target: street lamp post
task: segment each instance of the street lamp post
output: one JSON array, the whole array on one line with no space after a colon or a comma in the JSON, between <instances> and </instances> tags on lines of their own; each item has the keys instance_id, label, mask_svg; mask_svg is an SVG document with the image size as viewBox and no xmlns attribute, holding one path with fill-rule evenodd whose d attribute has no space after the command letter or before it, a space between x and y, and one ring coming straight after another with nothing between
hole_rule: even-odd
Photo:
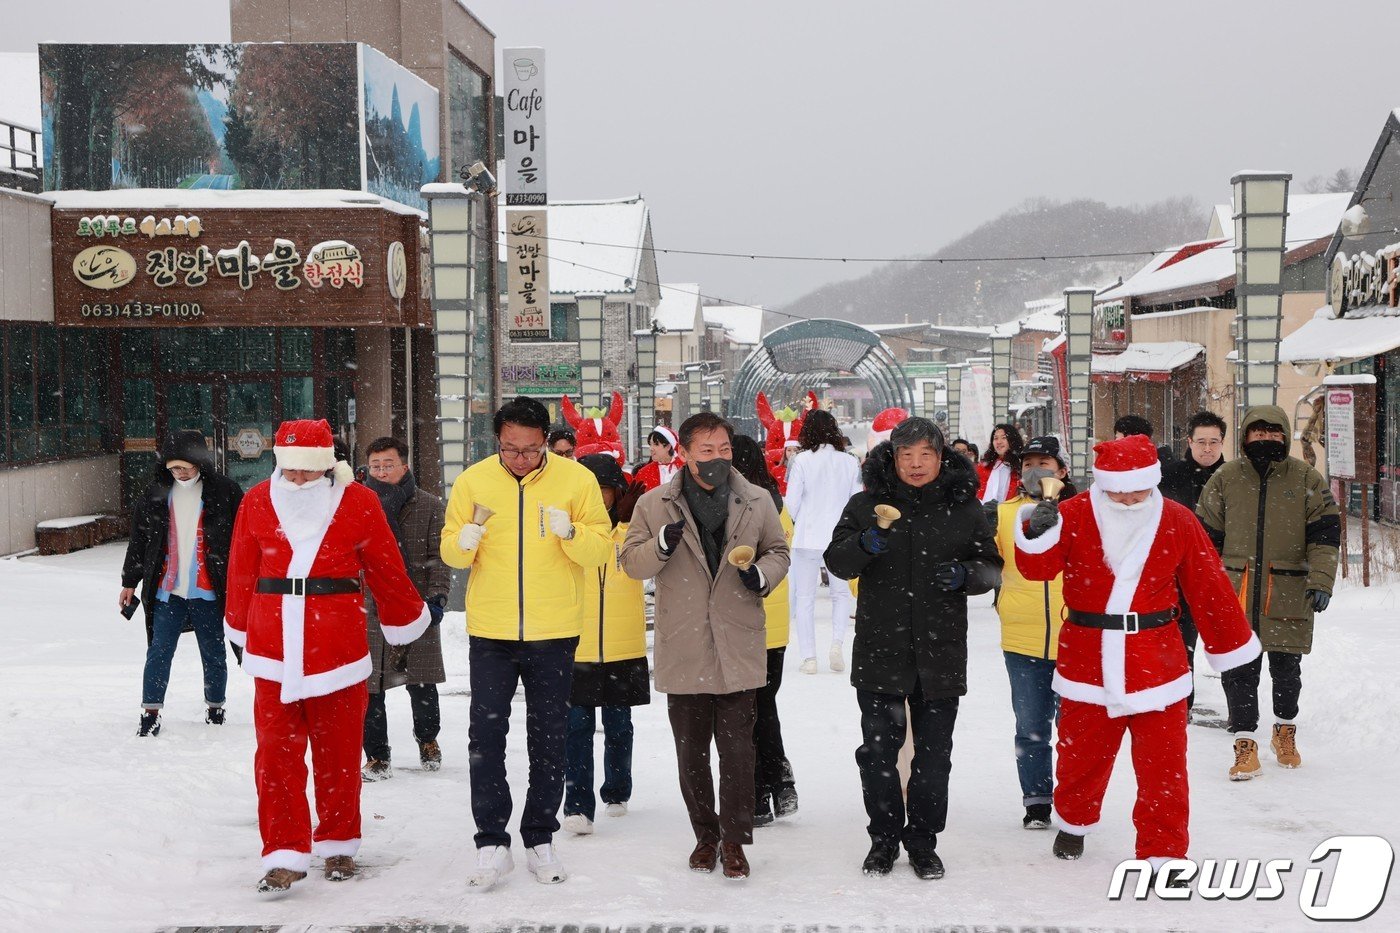
<instances>
[{"instance_id":1,"label":"street lamp post","mask_svg":"<svg viewBox=\"0 0 1400 933\"><path fill-rule=\"evenodd\" d=\"M428 204L436 374L438 445L444 490L470 463L469 433L472 369L472 343L476 330L472 312L473 272L471 262L474 213L473 195L462 184L425 185L422 192Z\"/></svg>"},{"instance_id":2,"label":"street lamp post","mask_svg":"<svg viewBox=\"0 0 1400 933\"><path fill-rule=\"evenodd\" d=\"M1236 285L1236 431L1244 429L1240 421L1249 406L1276 404L1278 373L1278 347L1281 326L1282 272L1286 238L1287 194L1291 174L1275 172L1242 172L1232 177L1235 235Z\"/></svg>"},{"instance_id":3,"label":"street lamp post","mask_svg":"<svg viewBox=\"0 0 1400 933\"><path fill-rule=\"evenodd\" d=\"M950 440L960 436L960 404L962 377L964 367L961 363L947 366L946 373L946 380L945 395L948 414L948 428L950 435Z\"/></svg>"},{"instance_id":4,"label":"street lamp post","mask_svg":"<svg viewBox=\"0 0 1400 933\"><path fill-rule=\"evenodd\" d=\"M1072 475L1087 484L1091 478L1089 470L1089 445L1092 435L1092 404L1090 380L1092 363L1092 351L1091 346L1094 290L1091 286L1065 289L1065 302L1066 364L1070 415L1068 429L1069 452Z\"/></svg>"},{"instance_id":5,"label":"street lamp post","mask_svg":"<svg viewBox=\"0 0 1400 933\"><path fill-rule=\"evenodd\" d=\"M1012 334L996 333L991 337L993 370L993 424L1007 421L1010 399Z\"/></svg>"},{"instance_id":6,"label":"street lamp post","mask_svg":"<svg viewBox=\"0 0 1400 933\"><path fill-rule=\"evenodd\" d=\"M580 368L580 398L583 405L598 405L606 407L601 400L603 396L602 321L604 296L600 293L581 293L576 296L578 313Z\"/></svg>"},{"instance_id":7,"label":"street lamp post","mask_svg":"<svg viewBox=\"0 0 1400 933\"><path fill-rule=\"evenodd\" d=\"M686 367L687 385L687 416L707 409L702 400L704 389L704 376L705 368L703 364L695 364Z\"/></svg>"},{"instance_id":8,"label":"street lamp post","mask_svg":"<svg viewBox=\"0 0 1400 933\"><path fill-rule=\"evenodd\" d=\"M926 379L922 385L922 416L930 420L935 420L937 411L937 383L932 379Z\"/></svg>"},{"instance_id":9,"label":"street lamp post","mask_svg":"<svg viewBox=\"0 0 1400 933\"><path fill-rule=\"evenodd\" d=\"M656 390L655 385L657 336L654 330L647 330L636 333L638 420L638 436L644 440L656 422L655 412Z\"/></svg>"}]
</instances>

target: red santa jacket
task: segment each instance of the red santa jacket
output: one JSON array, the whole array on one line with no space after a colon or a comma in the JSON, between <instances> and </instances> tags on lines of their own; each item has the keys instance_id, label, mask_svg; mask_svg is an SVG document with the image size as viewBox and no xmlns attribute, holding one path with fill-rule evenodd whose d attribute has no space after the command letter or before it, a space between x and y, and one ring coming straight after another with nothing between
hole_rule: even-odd
<instances>
[{"instance_id":1,"label":"red santa jacket","mask_svg":"<svg viewBox=\"0 0 1400 933\"><path fill-rule=\"evenodd\" d=\"M1178 586L1190 607L1212 668L1219 672L1247 663L1260 654L1260 645L1245 616L1214 549L1197 519L1188 509L1155 493L1141 514L1145 529L1130 553L1121 556L1116 575L1105 555L1095 514L1107 497L1096 487L1060 504L1060 522L1038 539L1026 539L1024 525L1034 505L1023 506L1015 530L1015 564L1026 579L1050 580L1063 571L1063 600L1069 609L1096 614L1151 613L1171 609L1178 605ZM1091 628L1068 621L1061 627L1053 689L1064 698L1106 707L1109 717L1164 709L1191 693L1191 673L1178 627L1174 623L1132 633Z\"/></svg>"},{"instance_id":2,"label":"red santa jacket","mask_svg":"<svg viewBox=\"0 0 1400 933\"><path fill-rule=\"evenodd\" d=\"M412 643L427 627L431 616L406 573L402 556L376 494L358 483L340 483L294 492L278 486L280 473L247 493L236 517L230 549L224 628L230 641L244 647L243 670L255 677L280 682L282 703L331 693L367 679L372 671L362 593L297 596L256 593L259 577L361 578L374 596L385 641L394 645Z\"/></svg>"},{"instance_id":3,"label":"red santa jacket","mask_svg":"<svg viewBox=\"0 0 1400 933\"><path fill-rule=\"evenodd\" d=\"M663 479L661 475L662 466L653 460L649 461L637 470L635 474L635 480L643 484L647 492L670 480L676 470L684 466L684 460L676 455L670 464L665 465L668 475Z\"/></svg>"}]
</instances>

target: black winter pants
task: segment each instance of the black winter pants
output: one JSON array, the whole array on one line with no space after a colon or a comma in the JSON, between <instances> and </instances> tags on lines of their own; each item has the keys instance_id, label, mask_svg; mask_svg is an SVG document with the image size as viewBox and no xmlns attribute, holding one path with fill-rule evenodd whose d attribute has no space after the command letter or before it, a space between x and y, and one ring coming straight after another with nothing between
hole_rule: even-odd
<instances>
[{"instance_id":1,"label":"black winter pants","mask_svg":"<svg viewBox=\"0 0 1400 933\"><path fill-rule=\"evenodd\" d=\"M438 692L435 684L406 684L412 716L414 736L420 744L435 740L440 731L440 710ZM391 749L389 744L385 692L369 692L369 701L364 728L363 745L366 757L387 762L391 760Z\"/></svg>"},{"instance_id":2,"label":"black winter pants","mask_svg":"<svg viewBox=\"0 0 1400 933\"><path fill-rule=\"evenodd\" d=\"M907 697L857 689L857 696L861 711L863 743L856 751L871 841L895 844L902 842L907 850L936 848L937 834L945 828L948 808L948 791L953 733L959 702L957 697L932 699L924 696L921 684L916 683L914 694ZM901 790L897 761L910 723L913 731L914 753L906 803Z\"/></svg>"},{"instance_id":3,"label":"black winter pants","mask_svg":"<svg viewBox=\"0 0 1400 933\"><path fill-rule=\"evenodd\" d=\"M1189 670L1192 675L1192 689L1187 702L1188 718L1190 709L1194 706L1194 655L1198 639L1198 631L1192 615L1183 595L1179 593L1179 612L1178 623L1185 647Z\"/></svg>"},{"instance_id":4,"label":"black winter pants","mask_svg":"<svg viewBox=\"0 0 1400 933\"><path fill-rule=\"evenodd\" d=\"M762 801L793 784L790 766L786 759L776 698L782 682L785 646L767 650L767 684L756 693L756 717L754 734L756 758L755 787L758 801Z\"/></svg>"},{"instance_id":5,"label":"black winter pants","mask_svg":"<svg viewBox=\"0 0 1400 933\"><path fill-rule=\"evenodd\" d=\"M1253 732L1259 727L1259 693L1263 655L1250 662L1222 674L1222 683L1228 703L1230 732ZM1294 719L1298 715L1301 690L1301 655L1269 651L1267 655L1272 683L1272 704L1275 717L1284 720Z\"/></svg>"}]
</instances>

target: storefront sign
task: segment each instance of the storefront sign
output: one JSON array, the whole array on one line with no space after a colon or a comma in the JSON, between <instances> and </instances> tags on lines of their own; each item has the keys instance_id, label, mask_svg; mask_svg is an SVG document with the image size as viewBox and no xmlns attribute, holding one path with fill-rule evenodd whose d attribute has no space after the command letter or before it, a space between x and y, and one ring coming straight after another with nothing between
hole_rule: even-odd
<instances>
[{"instance_id":1,"label":"storefront sign","mask_svg":"<svg viewBox=\"0 0 1400 933\"><path fill-rule=\"evenodd\" d=\"M555 364L510 364L500 366L499 373L503 394L544 395L579 394L581 371L579 363L559 363Z\"/></svg>"},{"instance_id":2,"label":"storefront sign","mask_svg":"<svg viewBox=\"0 0 1400 933\"><path fill-rule=\"evenodd\" d=\"M1127 348L1129 340L1124 302L1118 301L1094 305L1093 313L1092 334L1092 350L1097 351L1120 351Z\"/></svg>"},{"instance_id":3,"label":"storefront sign","mask_svg":"<svg viewBox=\"0 0 1400 933\"><path fill-rule=\"evenodd\" d=\"M505 177L501 181L505 188L507 205L545 205L547 188L545 150L545 53L543 48L508 48L503 50L504 86Z\"/></svg>"},{"instance_id":4,"label":"storefront sign","mask_svg":"<svg viewBox=\"0 0 1400 933\"><path fill-rule=\"evenodd\" d=\"M74 210L54 211L52 224L56 322L164 325L190 320L211 325L288 326L374 324L427 325L428 315L420 288L422 254L403 250L402 243L416 235L419 217L377 209L279 209L224 209L205 211L202 218L189 215L165 217L137 212L97 216Z\"/></svg>"},{"instance_id":5,"label":"storefront sign","mask_svg":"<svg viewBox=\"0 0 1400 933\"><path fill-rule=\"evenodd\" d=\"M266 439L260 430L254 427L244 427L237 432L232 446L243 460L255 460L261 457L266 448Z\"/></svg>"},{"instance_id":6,"label":"storefront sign","mask_svg":"<svg viewBox=\"0 0 1400 933\"><path fill-rule=\"evenodd\" d=\"M1327 437L1326 448L1328 473L1331 478L1352 480L1367 484L1376 482L1376 448L1375 389L1374 376L1339 376L1329 377L1324 387ZM1348 384L1348 379L1356 379L1356 383Z\"/></svg>"},{"instance_id":7,"label":"storefront sign","mask_svg":"<svg viewBox=\"0 0 1400 933\"><path fill-rule=\"evenodd\" d=\"M1340 252L1334 257L1330 277L1330 303L1338 317L1343 317L1348 311L1369 306L1400 307L1400 242L1383 247L1374 255L1364 252L1352 257Z\"/></svg>"},{"instance_id":8,"label":"storefront sign","mask_svg":"<svg viewBox=\"0 0 1400 933\"><path fill-rule=\"evenodd\" d=\"M510 210L506 211L507 295L508 338L512 340L538 340L551 338L547 248L547 215L544 209L534 211Z\"/></svg>"}]
</instances>

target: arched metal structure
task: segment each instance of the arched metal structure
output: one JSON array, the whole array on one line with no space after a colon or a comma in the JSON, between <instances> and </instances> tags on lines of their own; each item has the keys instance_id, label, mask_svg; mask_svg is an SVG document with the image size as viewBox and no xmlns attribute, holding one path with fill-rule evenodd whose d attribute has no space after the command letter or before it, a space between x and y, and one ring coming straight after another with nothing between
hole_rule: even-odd
<instances>
[{"instance_id":1,"label":"arched metal structure","mask_svg":"<svg viewBox=\"0 0 1400 933\"><path fill-rule=\"evenodd\" d=\"M862 379L870 386L877 408L900 407L913 408L912 392L908 378L894 355L875 332L854 323L832 319L809 319L792 322L767 334L738 370L726 409L726 417L747 433L758 433L755 406L757 394L762 391L777 404L795 399L798 394L816 386L834 374L849 373Z\"/></svg>"}]
</instances>

